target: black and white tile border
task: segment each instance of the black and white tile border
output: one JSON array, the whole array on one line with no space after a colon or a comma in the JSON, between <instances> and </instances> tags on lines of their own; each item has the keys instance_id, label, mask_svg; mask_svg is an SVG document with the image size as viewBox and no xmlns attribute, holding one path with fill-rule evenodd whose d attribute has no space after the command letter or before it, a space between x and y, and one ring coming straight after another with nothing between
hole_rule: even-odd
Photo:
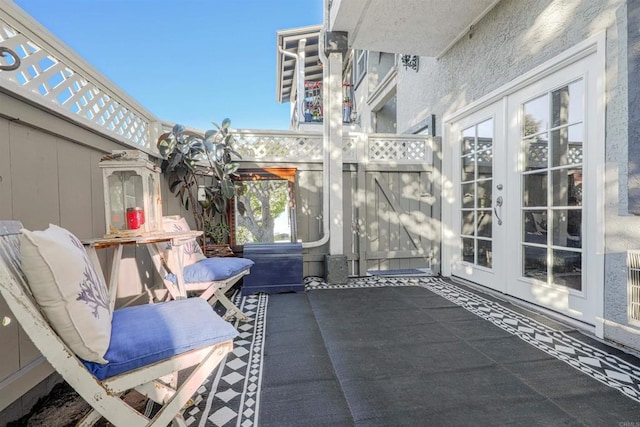
<instances>
[{"instance_id":1,"label":"black and white tile border","mask_svg":"<svg viewBox=\"0 0 640 427\"><path fill-rule=\"evenodd\" d=\"M233 302L250 318L247 322L235 321L234 325L241 334L234 340L234 351L227 356L223 369L219 369L204 383L195 396L195 405L187 410L184 415L187 425L200 427L209 426L232 426L248 427L257 425L259 410L263 350L264 346L264 330L268 298L266 294L249 295L242 298L238 295L232 297Z\"/></svg>"},{"instance_id":2,"label":"black and white tile border","mask_svg":"<svg viewBox=\"0 0 640 427\"><path fill-rule=\"evenodd\" d=\"M435 277L393 277L370 277L350 279L349 283L342 285L327 285L319 278L311 277L304 280L306 290L327 289L348 289L366 287L407 286L418 286L423 287L441 296L490 322L552 356L570 365L606 385L616 389L635 401L640 403L640 368L623 360L616 356L589 345L562 332L547 326L522 314L515 312L496 302L491 301L455 285Z\"/></svg>"}]
</instances>

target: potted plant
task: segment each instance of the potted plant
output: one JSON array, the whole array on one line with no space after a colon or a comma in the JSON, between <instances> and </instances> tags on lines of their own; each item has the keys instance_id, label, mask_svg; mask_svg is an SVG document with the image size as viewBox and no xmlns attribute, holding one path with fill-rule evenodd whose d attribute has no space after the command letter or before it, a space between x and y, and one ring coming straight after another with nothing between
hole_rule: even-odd
<instances>
[{"instance_id":1,"label":"potted plant","mask_svg":"<svg viewBox=\"0 0 640 427\"><path fill-rule=\"evenodd\" d=\"M234 253L228 244L228 240L230 233L230 227L225 222L206 219L204 223L204 229L203 227L205 242L206 242L203 248L205 255L208 257L232 256Z\"/></svg>"},{"instance_id":2,"label":"potted plant","mask_svg":"<svg viewBox=\"0 0 640 427\"><path fill-rule=\"evenodd\" d=\"M163 134L159 137L157 145L163 160L161 168L167 177L170 191L178 198L185 209L193 212L196 229L205 231L201 243L206 246L208 239L215 237L218 242L228 244L230 230L228 224L229 203L236 195L242 184L233 180L239 167L234 158L241 159L240 155L232 148L235 138L229 129L231 120L225 118L220 126L213 122L216 129L208 130L203 134L186 129L183 125L176 124L171 131ZM243 204L239 202L237 206L238 211L242 216L245 210Z\"/></svg>"}]
</instances>

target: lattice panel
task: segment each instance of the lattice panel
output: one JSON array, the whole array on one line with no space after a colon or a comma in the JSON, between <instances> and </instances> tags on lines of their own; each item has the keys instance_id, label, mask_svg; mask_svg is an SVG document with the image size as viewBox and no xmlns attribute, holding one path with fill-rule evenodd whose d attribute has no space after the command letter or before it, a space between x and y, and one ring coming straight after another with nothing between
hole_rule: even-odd
<instances>
[{"instance_id":1,"label":"lattice panel","mask_svg":"<svg viewBox=\"0 0 640 427\"><path fill-rule=\"evenodd\" d=\"M348 162L357 162L357 144L358 140L356 137L348 136L343 139L343 161Z\"/></svg>"},{"instance_id":2,"label":"lattice panel","mask_svg":"<svg viewBox=\"0 0 640 427\"><path fill-rule=\"evenodd\" d=\"M323 142L321 134L317 137L301 136L294 136L263 134L241 134L237 136L237 141L235 145L236 150L241 155L243 160L257 160L266 161L270 160L279 161L287 160L296 161L303 161L322 160L322 154Z\"/></svg>"},{"instance_id":3,"label":"lattice panel","mask_svg":"<svg viewBox=\"0 0 640 427\"><path fill-rule=\"evenodd\" d=\"M392 160L399 161L426 161L426 140L420 140L404 139L399 135L399 139L385 138L369 138L368 152L369 160L374 161Z\"/></svg>"},{"instance_id":4,"label":"lattice panel","mask_svg":"<svg viewBox=\"0 0 640 427\"><path fill-rule=\"evenodd\" d=\"M16 71L3 71L0 75L3 86L15 85L40 98L45 106L55 104L68 112L90 121L120 136L133 145L155 150L155 144L150 143L149 122L136 112L125 106L111 94L91 82L81 74L63 63L50 52L46 51L22 34L17 32L4 22L0 21L0 45L12 49L21 59L21 66Z\"/></svg>"}]
</instances>

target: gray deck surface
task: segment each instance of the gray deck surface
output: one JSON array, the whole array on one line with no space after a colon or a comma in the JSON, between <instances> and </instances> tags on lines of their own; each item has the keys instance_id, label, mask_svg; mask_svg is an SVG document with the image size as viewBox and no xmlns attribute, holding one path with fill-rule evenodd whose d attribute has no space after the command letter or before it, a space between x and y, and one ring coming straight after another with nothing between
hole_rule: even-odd
<instances>
[{"instance_id":1,"label":"gray deck surface","mask_svg":"<svg viewBox=\"0 0 640 427\"><path fill-rule=\"evenodd\" d=\"M637 397L640 369L636 358L604 345L566 326L532 314L530 325L541 330L531 335L541 337L541 344L527 342L507 327L503 328L460 305L422 287L405 286L326 290L312 290L305 293L270 295L268 303L259 422L260 426L347 426L492 425L640 425L640 404ZM511 310L521 322L529 322L526 312L503 302L492 310ZM546 342L545 334L564 340L562 345L554 344L561 351L540 349ZM606 357L613 357L623 373L604 365ZM495 300L476 292L491 308ZM584 373L598 364L600 359L600 372ZM610 387L608 375L620 380ZM619 389L625 386L630 389L626 395Z\"/></svg>"}]
</instances>

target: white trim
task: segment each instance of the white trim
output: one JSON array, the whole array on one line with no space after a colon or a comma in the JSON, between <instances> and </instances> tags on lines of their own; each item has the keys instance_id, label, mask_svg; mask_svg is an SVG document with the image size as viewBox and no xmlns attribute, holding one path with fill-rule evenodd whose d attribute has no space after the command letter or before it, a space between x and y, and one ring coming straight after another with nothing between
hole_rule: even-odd
<instances>
[{"instance_id":1,"label":"white trim","mask_svg":"<svg viewBox=\"0 0 640 427\"><path fill-rule=\"evenodd\" d=\"M396 93L397 66L393 66L383 78L382 80L372 92L366 102L370 106L372 111L379 111Z\"/></svg>"}]
</instances>

